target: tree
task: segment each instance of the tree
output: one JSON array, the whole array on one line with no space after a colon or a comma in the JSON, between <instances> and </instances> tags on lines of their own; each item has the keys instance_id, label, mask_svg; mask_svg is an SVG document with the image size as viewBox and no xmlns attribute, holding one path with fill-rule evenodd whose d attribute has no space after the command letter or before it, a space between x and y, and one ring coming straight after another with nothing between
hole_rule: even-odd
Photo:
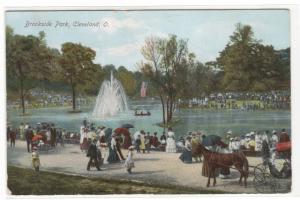
<instances>
[{"instance_id":1,"label":"tree","mask_svg":"<svg viewBox=\"0 0 300 200\"><path fill-rule=\"evenodd\" d=\"M22 113L24 114L26 113L25 104L25 100L29 95L29 91L37 86L37 80L46 80L51 78L51 68L54 64L55 60L53 58L53 50L47 47L45 39L45 32L40 32L38 37L31 35L25 36L19 35L15 35L10 27L6 27L6 47L7 83L8 89L12 88L19 91Z\"/></svg>"},{"instance_id":2,"label":"tree","mask_svg":"<svg viewBox=\"0 0 300 200\"><path fill-rule=\"evenodd\" d=\"M265 46L255 39L251 26L247 25L237 24L234 32L224 50L220 52L217 62L221 67L224 72L223 85L225 90L240 91L260 91L276 89L282 73L282 66L279 55L276 52L272 46Z\"/></svg>"},{"instance_id":3,"label":"tree","mask_svg":"<svg viewBox=\"0 0 300 200\"><path fill-rule=\"evenodd\" d=\"M163 112L163 123L165 124L171 122L173 115L177 98L179 97L183 90L186 82L187 69L189 66L188 62L189 56L187 45L187 41L182 39L177 39L176 35L170 35L168 39L163 39L155 37L150 37L145 40L145 44L140 51L147 62L141 64L141 69L144 74L148 77L153 85L155 85L161 101Z\"/></svg>"},{"instance_id":4,"label":"tree","mask_svg":"<svg viewBox=\"0 0 300 200\"><path fill-rule=\"evenodd\" d=\"M93 80L93 75L97 70L97 66L93 62L96 55L95 51L88 47L86 47L80 44L70 43L72 42L69 42L62 44L62 50L61 48L62 54L60 60L60 64L63 77L67 80L71 87L72 91L72 108L74 112L76 109L76 94L78 87L87 84Z\"/></svg>"},{"instance_id":5,"label":"tree","mask_svg":"<svg viewBox=\"0 0 300 200\"><path fill-rule=\"evenodd\" d=\"M127 95L130 96L134 96L134 95L136 91L137 84L133 73L132 72L127 70L124 66L120 66L118 69L117 74L117 78L122 84Z\"/></svg>"}]
</instances>

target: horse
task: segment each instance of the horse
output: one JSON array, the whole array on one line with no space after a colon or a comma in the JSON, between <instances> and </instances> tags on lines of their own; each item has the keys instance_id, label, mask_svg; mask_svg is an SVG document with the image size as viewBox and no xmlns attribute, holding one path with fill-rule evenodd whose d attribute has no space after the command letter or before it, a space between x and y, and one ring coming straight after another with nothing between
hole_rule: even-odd
<instances>
[{"instance_id":1,"label":"horse","mask_svg":"<svg viewBox=\"0 0 300 200\"><path fill-rule=\"evenodd\" d=\"M209 175L207 183L207 187L211 186L210 185L210 180L211 176L214 176L214 179L213 186L217 185L216 184L215 170L218 168L221 168L235 166L235 167L240 173L240 175L239 184L242 185L242 179L244 176L244 184L245 188L247 185L247 181L249 170L249 166L248 161L245 155L241 152L224 154L225 153L219 153L208 150L201 144L198 144L196 151L200 154L202 154L205 160L208 164L210 170L209 171Z\"/></svg>"}]
</instances>

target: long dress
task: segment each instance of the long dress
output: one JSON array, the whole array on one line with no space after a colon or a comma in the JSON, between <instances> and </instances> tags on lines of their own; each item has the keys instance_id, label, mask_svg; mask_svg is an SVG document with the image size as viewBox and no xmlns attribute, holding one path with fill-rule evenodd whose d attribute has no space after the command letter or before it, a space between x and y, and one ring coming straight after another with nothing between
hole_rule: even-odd
<instances>
[{"instance_id":1,"label":"long dress","mask_svg":"<svg viewBox=\"0 0 300 200\"><path fill-rule=\"evenodd\" d=\"M146 147L145 146L145 136L142 135L141 138L140 151L141 149L144 153Z\"/></svg>"},{"instance_id":2,"label":"long dress","mask_svg":"<svg viewBox=\"0 0 300 200\"><path fill-rule=\"evenodd\" d=\"M176 153L176 145L174 137L174 132L170 131L168 133L168 137L166 143L166 152L169 153Z\"/></svg>"},{"instance_id":3,"label":"long dress","mask_svg":"<svg viewBox=\"0 0 300 200\"><path fill-rule=\"evenodd\" d=\"M192 147L191 143L187 140L185 143L185 147L183 151L183 152L179 158L181 158L179 159L183 161L181 162L188 163L192 163Z\"/></svg>"},{"instance_id":4,"label":"long dress","mask_svg":"<svg viewBox=\"0 0 300 200\"><path fill-rule=\"evenodd\" d=\"M107 164L108 163L107 158L108 160L109 151L108 153L109 149L107 143L105 140L105 134L103 130L101 130L99 136L100 134L100 137L98 141L99 142L97 142L100 147L101 152L102 154L103 160L103 164Z\"/></svg>"},{"instance_id":5,"label":"long dress","mask_svg":"<svg viewBox=\"0 0 300 200\"><path fill-rule=\"evenodd\" d=\"M109 153L108 160L107 158L108 163L115 163L120 161L120 159L117 153L116 144L116 142L114 138L112 138L111 143L109 145Z\"/></svg>"},{"instance_id":6,"label":"long dress","mask_svg":"<svg viewBox=\"0 0 300 200\"><path fill-rule=\"evenodd\" d=\"M133 155L133 151L130 151L129 149L128 155L125 161L125 165L126 169L130 169L136 167L134 166Z\"/></svg>"}]
</instances>

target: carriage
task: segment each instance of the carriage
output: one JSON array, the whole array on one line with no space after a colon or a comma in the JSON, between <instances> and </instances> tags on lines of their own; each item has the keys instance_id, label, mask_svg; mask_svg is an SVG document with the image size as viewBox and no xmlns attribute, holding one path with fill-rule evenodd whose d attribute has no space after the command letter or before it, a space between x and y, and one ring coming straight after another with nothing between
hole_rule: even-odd
<instances>
[{"instance_id":1,"label":"carriage","mask_svg":"<svg viewBox=\"0 0 300 200\"><path fill-rule=\"evenodd\" d=\"M275 162L273 162L269 159L267 159L263 162L254 167L254 177L253 181L256 191L260 193L285 193L291 190L291 141L288 142L278 143L275 148L276 154Z\"/></svg>"}]
</instances>

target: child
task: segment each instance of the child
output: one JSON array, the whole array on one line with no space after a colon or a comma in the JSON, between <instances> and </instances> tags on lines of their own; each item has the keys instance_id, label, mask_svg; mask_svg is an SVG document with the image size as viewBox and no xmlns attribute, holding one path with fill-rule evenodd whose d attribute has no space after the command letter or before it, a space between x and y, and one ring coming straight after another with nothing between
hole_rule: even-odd
<instances>
[{"instance_id":1,"label":"child","mask_svg":"<svg viewBox=\"0 0 300 200\"><path fill-rule=\"evenodd\" d=\"M39 171L40 162L39 155L38 150L37 152L37 147L35 147L37 146L33 147L32 158L32 164L35 170L35 171Z\"/></svg>"},{"instance_id":2,"label":"child","mask_svg":"<svg viewBox=\"0 0 300 200\"><path fill-rule=\"evenodd\" d=\"M127 170L127 171L130 175L132 173L131 169L135 167L134 164L133 157L133 153L134 147L132 146L130 146L128 150L129 150L128 153L127 157L125 161L125 166Z\"/></svg>"}]
</instances>

